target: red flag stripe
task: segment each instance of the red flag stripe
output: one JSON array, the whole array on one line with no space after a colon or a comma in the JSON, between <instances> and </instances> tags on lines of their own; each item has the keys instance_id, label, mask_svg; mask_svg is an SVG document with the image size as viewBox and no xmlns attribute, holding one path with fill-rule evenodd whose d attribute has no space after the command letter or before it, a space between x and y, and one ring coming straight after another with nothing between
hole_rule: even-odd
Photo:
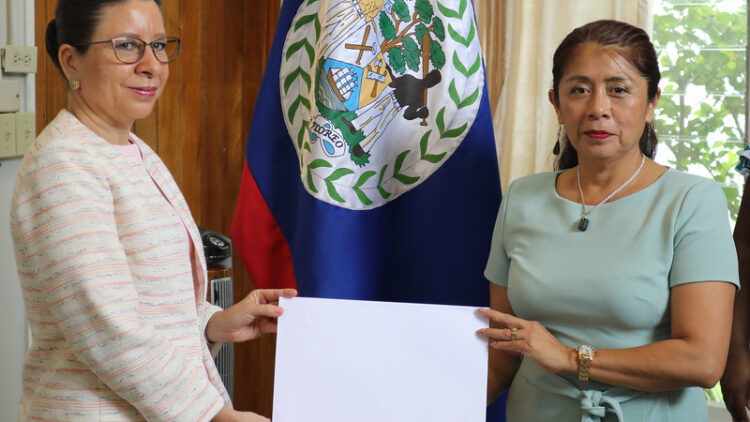
<instances>
[{"instance_id":1,"label":"red flag stripe","mask_svg":"<svg viewBox=\"0 0 750 422\"><path fill-rule=\"evenodd\" d=\"M245 162L243 166L243 173L238 202L231 230L234 244L243 246L238 249L243 263L248 272L255 287L260 288L297 288L292 263L291 253L285 237L270 210Z\"/></svg>"}]
</instances>

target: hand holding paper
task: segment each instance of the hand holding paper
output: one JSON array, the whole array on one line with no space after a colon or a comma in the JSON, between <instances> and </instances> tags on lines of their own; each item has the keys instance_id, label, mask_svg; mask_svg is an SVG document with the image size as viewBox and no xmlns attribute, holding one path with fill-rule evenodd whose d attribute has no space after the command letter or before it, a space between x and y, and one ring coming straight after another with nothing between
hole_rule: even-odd
<instances>
[{"instance_id":1,"label":"hand holding paper","mask_svg":"<svg viewBox=\"0 0 750 422\"><path fill-rule=\"evenodd\" d=\"M276 332L276 320L282 313L282 309L278 306L279 298L296 296L297 292L293 289L255 289L241 301L226 310L215 313L209 321L206 327L206 335L209 341L216 342L241 342L254 339L266 333Z\"/></svg>"}]
</instances>

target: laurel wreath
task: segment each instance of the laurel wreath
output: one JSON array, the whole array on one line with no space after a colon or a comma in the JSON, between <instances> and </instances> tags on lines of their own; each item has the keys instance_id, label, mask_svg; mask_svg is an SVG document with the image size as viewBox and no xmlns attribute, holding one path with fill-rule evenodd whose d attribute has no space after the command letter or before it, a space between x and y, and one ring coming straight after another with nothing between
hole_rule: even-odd
<instances>
[{"instance_id":1,"label":"laurel wreath","mask_svg":"<svg viewBox=\"0 0 750 422\"><path fill-rule=\"evenodd\" d=\"M362 173L352 186L336 185L336 181L355 172L347 167L336 168L327 160L318 158L311 161L307 166L305 180L308 188L311 192L318 193L319 189L315 182L316 177L322 179L328 194L334 200L343 205L347 202L338 191L351 188L363 206L370 206L375 202L363 191L363 186L372 178L377 175L377 183L374 187L377 193L385 200L393 194L383 187L391 178L404 185L411 185L420 181L420 176L408 175L408 168L403 168L404 162L413 151L408 148L398 154L392 163L383 165L379 171L370 170ZM305 37L289 45L284 58L287 63L296 63L297 67L283 79L283 93L288 96L293 86L298 88L297 95L285 112L289 122L293 122L301 106L311 112L312 105L309 99L314 87L312 75L303 68L303 62L307 61L307 69L315 70L315 47ZM428 130L422 135L419 145L419 161L426 161L435 165L446 158L447 152L436 154L429 153L433 146L438 144L443 139L459 137L468 129L468 123L459 126L452 121L444 122L445 106L438 111L435 121L438 129L437 136L432 136L433 129ZM472 78L481 77L481 57L479 52L471 64L463 61L454 50L451 62L453 66L465 79L464 85ZM480 98L482 83L475 91L463 98L459 96L455 77L449 83L449 95L458 110L473 104ZM318 12L300 16L293 23L292 32L296 32L313 24L315 32L315 43L319 41L321 34L321 25ZM445 19L456 21L456 25L462 25L469 0L460 0L458 11L454 10L437 1L437 8ZM447 26L447 34L453 41L468 48L477 36L473 17L466 37L461 36L450 22ZM309 141L304 138L309 123L304 119L296 136L300 169L305 167L303 150L312 151ZM314 169L331 168L327 176L321 177L313 174ZM320 0L308 0L305 6L310 6Z\"/></svg>"}]
</instances>

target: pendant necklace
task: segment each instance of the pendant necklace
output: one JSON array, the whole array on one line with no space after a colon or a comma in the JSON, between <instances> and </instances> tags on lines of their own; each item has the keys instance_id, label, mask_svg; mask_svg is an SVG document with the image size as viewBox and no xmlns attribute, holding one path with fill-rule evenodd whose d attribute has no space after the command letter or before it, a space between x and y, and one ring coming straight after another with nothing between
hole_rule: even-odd
<instances>
[{"instance_id":1,"label":"pendant necklace","mask_svg":"<svg viewBox=\"0 0 750 422\"><path fill-rule=\"evenodd\" d=\"M634 180L644 166L646 156L642 154L642 160L637 170L633 173L631 177L600 202L589 209L587 209L582 190L580 178L580 170L579 172L580 165L576 167L578 187L581 199L582 209L582 216L579 222L578 229L580 231L586 231L588 227L589 221L588 217L595 209L610 199L623 189Z\"/></svg>"}]
</instances>

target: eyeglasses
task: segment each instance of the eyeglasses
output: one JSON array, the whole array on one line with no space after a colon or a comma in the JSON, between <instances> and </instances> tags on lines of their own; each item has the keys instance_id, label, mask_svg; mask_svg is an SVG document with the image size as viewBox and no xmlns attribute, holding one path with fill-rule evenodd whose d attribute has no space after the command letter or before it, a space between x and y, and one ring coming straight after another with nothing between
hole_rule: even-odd
<instances>
[{"instance_id":1,"label":"eyeglasses","mask_svg":"<svg viewBox=\"0 0 750 422\"><path fill-rule=\"evenodd\" d=\"M85 46L97 44L111 44L117 60L125 64L133 64L141 60L144 54L146 46L150 46L156 59L162 63L168 63L175 60L179 56L180 39L176 37L165 37L148 43L137 38L127 37L118 37L110 40L98 41L81 44L76 46Z\"/></svg>"}]
</instances>

